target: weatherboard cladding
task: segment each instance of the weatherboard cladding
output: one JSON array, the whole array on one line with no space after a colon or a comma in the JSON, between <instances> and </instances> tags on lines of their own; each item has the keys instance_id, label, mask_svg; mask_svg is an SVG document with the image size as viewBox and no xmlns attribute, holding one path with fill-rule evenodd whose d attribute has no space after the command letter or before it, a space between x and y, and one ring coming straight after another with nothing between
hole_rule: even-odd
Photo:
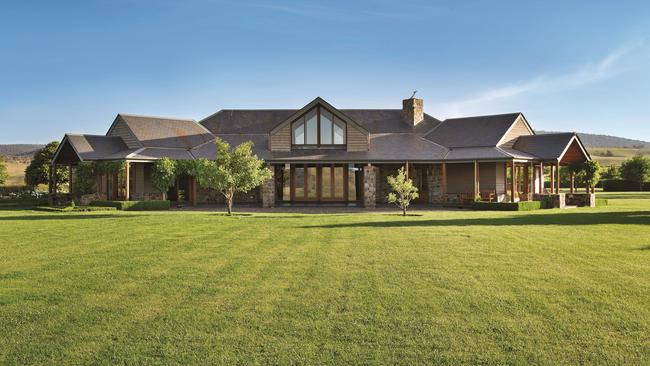
<instances>
[{"instance_id":1,"label":"weatherboard cladding","mask_svg":"<svg viewBox=\"0 0 650 366\"><path fill-rule=\"evenodd\" d=\"M521 136L531 135L533 133L529 129L522 115L520 115L512 126L512 128L506 133L502 139L503 143L499 145L501 147L512 148L518 137Z\"/></svg>"},{"instance_id":2,"label":"weatherboard cladding","mask_svg":"<svg viewBox=\"0 0 650 366\"><path fill-rule=\"evenodd\" d=\"M138 148L142 146L141 142L137 138L130 129L124 120L118 114L118 116L110 130L108 131L107 136L114 136L121 137L125 144L130 148Z\"/></svg>"}]
</instances>

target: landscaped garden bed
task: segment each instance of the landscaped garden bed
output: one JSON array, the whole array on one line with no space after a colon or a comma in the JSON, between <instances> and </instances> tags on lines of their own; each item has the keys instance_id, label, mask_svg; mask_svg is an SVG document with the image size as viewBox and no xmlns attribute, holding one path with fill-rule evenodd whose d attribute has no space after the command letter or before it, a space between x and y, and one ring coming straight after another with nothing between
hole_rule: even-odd
<instances>
[{"instance_id":1,"label":"landscaped garden bed","mask_svg":"<svg viewBox=\"0 0 650 366\"><path fill-rule=\"evenodd\" d=\"M108 211L115 211L118 210L114 207L87 206L64 206L60 207L44 206L38 206L33 209L38 211L55 212L85 212Z\"/></svg>"},{"instance_id":2,"label":"landscaped garden bed","mask_svg":"<svg viewBox=\"0 0 650 366\"><path fill-rule=\"evenodd\" d=\"M109 207L113 207L118 210L129 211L150 211L169 210L171 206L170 201L166 200L149 200L147 201L95 201L90 204L92 206Z\"/></svg>"},{"instance_id":3,"label":"landscaped garden bed","mask_svg":"<svg viewBox=\"0 0 650 366\"><path fill-rule=\"evenodd\" d=\"M472 207L474 210L491 211L529 211L541 209L546 207L546 203L541 201L531 201L509 202L496 202L476 201L472 203Z\"/></svg>"}]
</instances>

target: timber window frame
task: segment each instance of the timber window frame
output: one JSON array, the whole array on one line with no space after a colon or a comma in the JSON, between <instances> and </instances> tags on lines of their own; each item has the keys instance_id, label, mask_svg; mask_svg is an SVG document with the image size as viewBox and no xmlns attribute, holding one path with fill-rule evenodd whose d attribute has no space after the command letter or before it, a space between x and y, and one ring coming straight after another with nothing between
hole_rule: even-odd
<instances>
[{"instance_id":1,"label":"timber window frame","mask_svg":"<svg viewBox=\"0 0 650 366\"><path fill-rule=\"evenodd\" d=\"M322 147L345 148L347 143L347 123L339 118L329 110L318 105L296 119L291 124L291 146L297 148L317 148Z\"/></svg>"}]
</instances>

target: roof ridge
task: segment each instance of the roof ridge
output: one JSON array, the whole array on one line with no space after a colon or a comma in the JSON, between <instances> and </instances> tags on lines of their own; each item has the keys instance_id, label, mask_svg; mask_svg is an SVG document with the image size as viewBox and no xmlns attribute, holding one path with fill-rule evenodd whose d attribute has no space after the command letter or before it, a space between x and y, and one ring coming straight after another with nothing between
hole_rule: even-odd
<instances>
[{"instance_id":1,"label":"roof ridge","mask_svg":"<svg viewBox=\"0 0 650 366\"><path fill-rule=\"evenodd\" d=\"M470 116L460 117L448 118L442 121L443 122L452 120L465 119L473 118L494 117L501 116L514 115L518 115L523 113L521 112L511 112L509 113L490 114L482 115Z\"/></svg>"},{"instance_id":2,"label":"roof ridge","mask_svg":"<svg viewBox=\"0 0 650 366\"><path fill-rule=\"evenodd\" d=\"M65 133L64 136L66 135L69 136L88 136L99 137L116 138L120 138L121 140L121 137L117 136L110 136L97 134L93 134L75 133Z\"/></svg>"},{"instance_id":3,"label":"roof ridge","mask_svg":"<svg viewBox=\"0 0 650 366\"><path fill-rule=\"evenodd\" d=\"M144 118L172 120L187 121L196 122L196 120L187 118L173 117L168 117L153 115L145 115L126 113L118 113L119 116L137 117Z\"/></svg>"}]
</instances>

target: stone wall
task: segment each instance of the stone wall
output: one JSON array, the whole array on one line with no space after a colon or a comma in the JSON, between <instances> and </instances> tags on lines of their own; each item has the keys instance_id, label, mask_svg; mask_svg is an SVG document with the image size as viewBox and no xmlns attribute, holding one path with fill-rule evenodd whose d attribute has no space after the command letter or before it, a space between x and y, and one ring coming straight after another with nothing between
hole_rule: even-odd
<instances>
[{"instance_id":1,"label":"stone wall","mask_svg":"<svg viewBox=\"0 0 650 366\"><path fill-rule=\"evenodd\" d=\"M429 203L434 204L442 204L444 201L444 197L442 187L442 164L432 164L429 170L430 174L427 175L427 182L429 194Z\"/></svg>"},{"instance_id":2,"label":"stone wall","mask_svg":"<svg viewBox=\"0 0 650 366\"><path fill-rule=\"evenodd\" d=\"M545 195L535 194L533 196L533 201L543 201L547 202L549 208L557 208L564 209L566 206L566 193L560 193L558 194L543 194Z\"/></svg>"},{"instance_id":3,"label":"stone wall","mask_svg":"<svg viewBox=\"0 0 650 366\"><path fill-rule=\"evenodd\" d=\"M369 166L365 165L363 169L363 185L364 189L363 196L363 201L364 207L368 208L372 208L376 207L376 201L377 179L377 167L373 166Z\"/></svg>"},{"instance_id":4,"label":"stone wall","mask_svg":"<svg viewBox=\"0 0 650 366\"><path fill-rule=\"evenodd\" d=\"M388 176L396 175L398 170L403 165L395 164L383 164L380 166L375 166L376 170L376 202L381 204L383 203L387 203L387 195L392 191L387 181Z\"/></svg>"},{"instance_id":5,"label":"stone wall","mask_svg":"<svg viewBox=\"0 0 650 366\"><path fill-rule=\"evenodd\" d=\"M265 182L260 186L262 203L262 207L267 208L271 208L275 206L275 177L273 176ZM272 170L273 174L275 173L273 169Z\"/></svg>"},{"instance_id":6,"label":"stone wall","mask_svg":"<svg viewBox=\"0 0 650 366\"><path fill-rule=\"evenodd\" d=\"M595 194L580 193L576 193L570 194L566 194L566 205L582 207L596 207L596 199Z\"/></svg>"}]
</instances>

